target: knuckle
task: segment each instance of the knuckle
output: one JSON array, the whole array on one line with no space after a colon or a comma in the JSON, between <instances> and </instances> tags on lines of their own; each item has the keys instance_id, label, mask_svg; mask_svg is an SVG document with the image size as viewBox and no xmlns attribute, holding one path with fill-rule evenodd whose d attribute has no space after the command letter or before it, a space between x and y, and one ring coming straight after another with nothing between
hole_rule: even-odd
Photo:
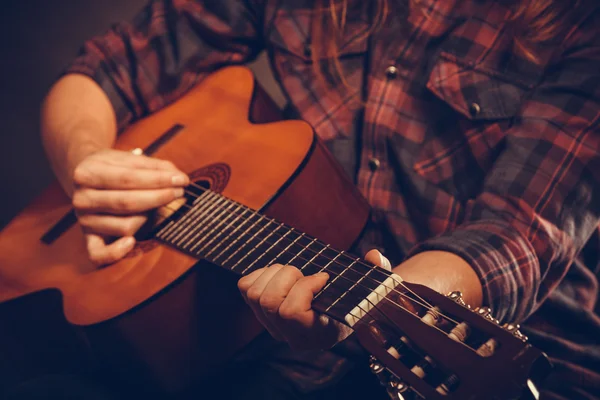
<instances>
[{"instance_id":1,"label":"knuckle","mask_svg":"<svg viewBox=\"0 0 600 400\"><path fill-rule=\"evenodd\" d=\"M254 303L259 303L261 298L262 292L258 287L252 286L246 291L246 295L249 301L253 302Z\"/></svg>"},{"instance_id":2,"label":"knuckle","mask_svg":"<svg viewBox=\"0 0 600 400\"><path fill-rule=\"evenodd\" d=\"M88 168L81 164L80 164L74 169L73 174L73 181L77 184L78 184L82 185L88 183L91 179L91 174Z\"/></svg>"},{"instance_id":3,"label":"knuckle","mask_svg":"<svg viewBox=\"0 0 600 400\"><path fill-rule=\"evenodd\" d=\"M291 320L295 319L295 318L299 312L299 311L295 306L288 302L283 302L280 306L278 310L279 317L285 320Z\"/></svg>"},{"instance_id":4,"label":"knuckle","mask_svg":"<svg viewBox=\"0 0 600 400\"><path fill-rule=\"evenodd\" d=\"M135 179L129 174L122 174L116 179L118 180L118 184L124 186L128 186L132 185L135 181Z\"/></svg>"},{"instance_id":5,"label":"knuckle","mask_svg":"<svg viewBox=\"0 0 600 400\"><path fill-rule=\"evenodd\" d=\"M276 263L276 264L269 265L268 268L271 270L276 270L274 271L278 272L285 267L281 264Z\"/></svg>"},{"instance_id":6,"label":"knuckle","mask_svg":"<svg viewBox=\"0 0 600 400\"><path fill-rule=\"evenodd\" d=\"M269 294L263 293L259 300L259 303L261 307L266 313L271 314L276 314L278 310L280 303L280 299L276 297Z\"/></svg>"},{"instance_id":7,"label":"knuckle","mask_svg":"<svg viewBox=\"0 0 600 400\"><path fill-rule=\"evenodd\" d=\"M242 277L242 278L238 280L237 285L238 289L243 293L246 293L249 289L251 286L248 279L246 277Z\"/></svg>"},{"instance_id":8,"label":"knuckle","mask_svg":"<svg viewBox=\"0 0 600 400\"><path fill-rule=\"evenodd\" d=\"M90 208L92 204L91 203L91 199L90 201L89 196L85 190L78 190L74 192L72 199L72 206L76 209L83 209Z\"/></svg>"},{"instance_id":9,"label":"knuckle","mask_svg":"<svg viewBox=\"0 0 600 400\"><path fill-rule=\"evenodd\" d=\"M130 211L134 209L136 205L136 203L135 199L133 199L127 196L119 196L115 201L115 206L117 210L126 211Z\"/></svg>"},{"instance_id":10,"label":"knuckle","mask_svg":"<svg viewBox=\"0 0 600 400\"><path fill-rule=\"evenodd\" d=\"M77 219L79 223L82 227L88 228L92 227L94 223L94 219L92 216L84 214L85 215L79 215L78 214Z\"/></svg>"},{"instance_id":11,"label":"knuckle","mask_svg":"<svg viewBox=\"0 0 600 400\"><path fill-rule=\"evenodd\" d=\"M282 266L282 269L285 273L290 275L291 276L296 277L299 279L300 279L304 276L301 271L297 268L293 266L289 265L284 265L286 266Z\"/></svg>"}]
</instances>

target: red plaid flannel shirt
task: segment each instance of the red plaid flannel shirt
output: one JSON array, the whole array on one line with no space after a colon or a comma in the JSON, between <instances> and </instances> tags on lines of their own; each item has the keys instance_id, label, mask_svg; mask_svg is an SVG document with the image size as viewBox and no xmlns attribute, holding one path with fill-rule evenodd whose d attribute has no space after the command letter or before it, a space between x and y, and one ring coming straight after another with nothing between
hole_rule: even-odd
<instances>
[{"instance_id":1,"label":"red plaid flannel shirt","mask_svg":"<svg viewBox=\"0 0 600 400\"><path fill-rule=\"evenodd\" d=\"M310 33L311 1L222 0L208 1L154 1L131 23L118 24L105 34L89 41L67 71L86 74L94 78L107 93L117 113L120 128L172 102L210 72L222 66L247 62L266 48L277 79L292 106L328 144L345 143L357 185L373 207L373 216L366 243L382 248L395 263L416 252L437 249L454 252L469 262L482 280L485 301L498 319L523 321L533 313L530 335L562 365L581 364L592 370L600 366L600 351L597 339L574 334L563 326L565 322L600 334L596 302L599 270L600 156L600 38L596 15L582 15L569 32L554 44L537 47L541 62L532 63L514 51L507 21L509 10L498 1L425 0L407 16L400 11L370 40L360 39L367 27L366 5L353 8L340 45L340 58L347 84L328 86L315 79L311 57ZM584 361L572 355L573 345L595 345L596 359ZM361 93L366 94L366 107L361 108Z\"/></svg>"}]
</instances>

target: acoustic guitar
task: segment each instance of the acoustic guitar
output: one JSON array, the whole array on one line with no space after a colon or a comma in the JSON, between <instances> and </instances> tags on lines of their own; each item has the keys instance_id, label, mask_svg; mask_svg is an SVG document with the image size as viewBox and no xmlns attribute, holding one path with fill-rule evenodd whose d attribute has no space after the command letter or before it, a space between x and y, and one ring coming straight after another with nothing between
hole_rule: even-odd
<instances>
[{"instance_id":1,"label":"acoustic guitar","mask_svg":"<svg viewBox=\"0 0 600 400\"><path fill-rule=\"evenodd\" d=\"M236 290L237 277L274 262L295 265L307 275L326 270L331 279L315 297L313 308L353 328L360 343L372 355L371 367L394 396L410 393L429 399L511 399L536 392L534 377L543 373L548 365L545 355L528 344L516 325L498 325L487 308L470 309L456 292L446 296L419 285L403 282L402 278L346 252L360 235L369 215L368 205L319 141L309 125L301 121L281 121L272 103L255 82L251 72L243 67L227 67L207 77L179 101L128 128L118 139L117 148L170 160L192 178L185 197L155 211L149 224L138 233L138 244L126 258L110 266L95 268L88 260L81 232L67 196L56 183L25 209L0 233L0 307L26 307L28 315L19 314L13 321L46 313L48 305L59 301L63 324L55 333L73 327L69 337L78 347L69 353L85 359L97 359L128 382L170 395L182 394L200 377L226 363L262 331ZM56 323L60 324L56 307L51 309ZM35 357L49 357L42 350Z\"/></svg>"}]
</instances>

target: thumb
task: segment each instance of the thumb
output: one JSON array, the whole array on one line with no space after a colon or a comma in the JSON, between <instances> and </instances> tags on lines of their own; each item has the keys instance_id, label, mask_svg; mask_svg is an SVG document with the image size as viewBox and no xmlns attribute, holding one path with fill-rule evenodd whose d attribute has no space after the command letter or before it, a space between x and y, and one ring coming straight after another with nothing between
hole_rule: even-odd
<instances>
[{"instance_id":1,"label":"thumb","mask_svg":"<svg viewBox=\"0 0 600 400\"><path fill-rule=\"evenodd\" d=\"M389 260L381 254L382 253L375 249L371 249L365 256L365 260L369 262L387 270L390 271L392 270L392 266Z\"/></svg>"}]
</instances>

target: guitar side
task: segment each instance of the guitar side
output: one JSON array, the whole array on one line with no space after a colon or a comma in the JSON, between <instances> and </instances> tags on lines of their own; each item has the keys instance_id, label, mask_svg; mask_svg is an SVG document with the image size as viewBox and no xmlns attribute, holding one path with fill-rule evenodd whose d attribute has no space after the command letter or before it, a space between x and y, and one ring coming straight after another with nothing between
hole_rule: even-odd
<instances>
[{"instance_id":1,"label":"guitar side","mask_svg":"<svg viewBox=\"0 0 600 400\"><path fill-rule=\"evenodd\" d=\"M261 329L241 300L235 285L236 277L152 240L142 243L133 255L108 267L97 269L88 261L80 229L77 225L70 227L48 246L39 240L70 208L69 200L58 186L54 185L16 217L0 234L0 303L43 290L58 290L62 297L65 319L83 332L86 344L94 354L100 353L125 374L134 375L137 382L156 382L160 389L173 393L179 392L216 365L221 364L258 334ZM265 208L266 214L327 242L338 248L348 248L358 236L368 216L368 207L315 137L309 126L299 120L256 125L247 120L255 89L253 77L246 68L230 67L213 74L178 102L133 126L119 137L117 148L127 150L146 147L177 126L177 132L157 150L155 156L173 161L183 171L211 185L222 185L222 194L253 209Z\"/></svg>"}]
</instances>

